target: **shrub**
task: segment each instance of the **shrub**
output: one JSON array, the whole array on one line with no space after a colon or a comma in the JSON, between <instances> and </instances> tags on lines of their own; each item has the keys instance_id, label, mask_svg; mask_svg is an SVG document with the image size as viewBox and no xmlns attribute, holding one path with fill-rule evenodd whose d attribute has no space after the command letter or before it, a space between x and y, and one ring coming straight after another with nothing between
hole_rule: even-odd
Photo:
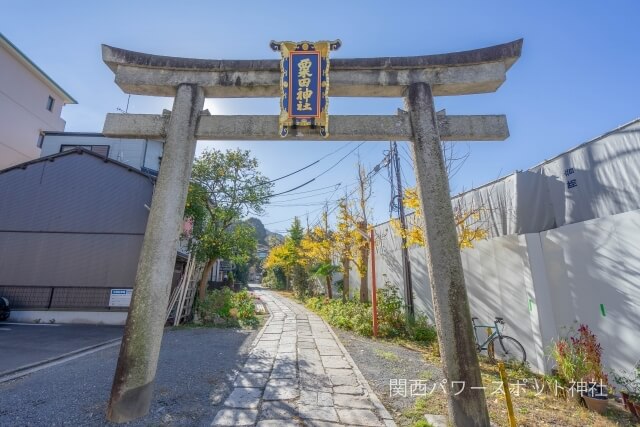
<instances>
[{"instance_id":1,"label":"shrub","mask_svg":"<svg viewBox=\"0 0 640 427\"><path fill-rule=\"evenodd\" d=\"M301 265L295 265L292 269L291 280L291 284L296 297L302 301L307 297L311 295L309 283L309 276L305 268Z\"/></svg>"},{"instance_id":2,"label":"shrub","mask_svg":"<svg viewBox=\"0 0 640 427\"><path fill-rule=\"evenodd\" d=\"M399 295L398 289L394 286L389 286L377 290L377 312L379 331L379 335L385 337L396 337L404 334L406 327L406 317L403 311L403 301Z\"/></svg>"},{"instance_id":3,"label":"shrub","mask_svg":"<svg viewBox=\"0 0 640 427\"><path fill-rule=\"evenodd\" d=\"M573 331L565 337L561 337L552 344L551 351L551 355L555 359L559 380L566 385L582 381L590 381L607 383L607 376L604 374L601 363L602 351L601 345L597 342L597 337L592 332L587 325L581 324L577 331Z\"/></svg>"},{"instance_id":4,"label":"shrub","mask_svg":"<svg viewBox=\"0 0 640 427\"><path fill-rule=\"evenodd\" d=\"M255 306L252 295L247 290L243 290L233 295L233 305L237 312L237 317L238 321L241 326L248 326L252 327L257 326L258 320L255 314Z\"/></svg>"},{"instance_id":5,"label":"shrub","mask_svg":"<svg viewBox=\"0 0 640 427\"><path fill-rule=\"evenodd\" d=\"M232 297L233 293L230 288L225 287L219 290L212 290L207 292L206 297L202 300L198 301L198 313L203 321L206 323L213 323L216 317L223 318L229 318L231 310L233 307Z\"/></svg>"},{"instance_id":6,"label":"shrub","mask_svg":"<svg viewBox=\"0 0 640 427\"><path fill-rule=\"evenodd\" d=\"M413 324L409 326L409 337L414 341L421 342L425 344L429 344L437 340L437 332L434 326L430 321L426 315L418 315L415 319Z\"/></svg>"},{"instance_id":7,"label":"shrub","mask_svg":"<svg viewBox=\"0 0 640 427\"><path fill-rule=\"evenodd\" d=\"M419 342L425 345L430 344L436 340L437 336L436 330L425 315L418 315L412 324L407 324L402 300L396 287L388 286L377 291L378 309L378 336L382 338L393 338L400 337ZM330 300L317 297L310 297L305 300L306 307L320 314L330 325L354 332L364 336L373 336L372 320L372 309L369 304L361 303L355 299L344 301L337 299Z\"/></svg>"},{"instance_id":8,"label":"shrub","mask_svg":"<svg viewBox=\"0 0 640 427\"><path fill-rule=\"evenodd\" d=\"M635 372L631 373L623 370L619 371L612 371L613 378L614 382L620 386L624 387L625 391L629 396L632 401L640 403L640 369L636 369Z\"/></svg>"},{"instance_id":9,"label":"shrub","mask_svg":"<svg viewBox=\"0 0 640 427\"><path fill-rule=\"evenodd\" d=\"M270 288L275 289L282 290L286 288L286 277L283 269L279 266L275 266L267 269L264 277L262 281L262 284Z\"/></svg>"},{"instance_id":10,"label":"shrub","mask_svg":"<svg viewBox=\"0 0 640 427\"><path fill-rule=\"evenodd\" d=\"M252 327L258 325L258 320L255 314L255 306L252 295L245 290L235 293L229 287L225 287L219 290L214 290L208 291L206 297L202 300L198 302L197 309L199 316L204 324L211 324L231 326L248 326Z\"/></svg>"},{"instance_id":11,"label":"shrub","mask_svg":"<svg viewBox=\"0 0 640 427\"><path fill-rule=\"evenodd\" d=\"M309 308L319 313L329 324L343 329L350 330L362 335L369 336L372 334L372 320L371 309L368 304L362 304L353 300L346 301L322 299L318 297L311 297L306 299L305 305Z\"/></svg>"}]
</instances>

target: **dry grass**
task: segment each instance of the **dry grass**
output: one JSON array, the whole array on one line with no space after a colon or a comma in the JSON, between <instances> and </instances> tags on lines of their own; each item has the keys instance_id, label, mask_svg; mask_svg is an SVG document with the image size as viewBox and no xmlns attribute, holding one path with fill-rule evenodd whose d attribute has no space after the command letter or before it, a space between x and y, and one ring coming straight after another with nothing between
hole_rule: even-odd
<instances>
[{"instance_id":1,"label":"dry grass","mask_svg":"<svg viewBox=\"0 0 640 427\"><path fill-rule=\"evenodd\" d=\"M299 302L295 295L293 291L289 290L278 290L269 288L269 290L283 296L288 298L294 301Z\"/></svg>"},{"instance_id":2,"label":"dry grass","mask_svg":"<svg viewBox=\"0 0 640 427\"><path fill-rule=\"evenodd\" d=\"M556 397L553 390L549 391L547 386L542 392L543 378L521 369L519 370L507 369L511 391L511 395L515 414L518 426L591 426L602 427L625 426L635 426L639 425L631 415L623 409L619 403L610 400L608 410L604 415L600 415L579 405L576 400ZM497 392L501 379L496 365L491 364L485 360L481 360L481 369L489 413L492 421L498 425L508 427L508 416L505 396L501 392ZM432 395L417 397L413 410L407 411L404 415L416 422L422 419L425 413L436 414L447 414L446 396L441 392L436 391ZM525 378L529 380L530 388L519 387L518 396L514 391L514 385L518 379L523 383ZM428 362L434 362L433 353L423 352ZM532 378L537 378L539 385L537 391Z\"/></svg>"},{"instance_id":3,"label":"dry grass","mask_svg":"<svg viewBox=\"0 0 640 427\"><path fill-rule=\"evenodd\" d=\"M579 405L576 400L556 397L547 385L542 393L537 392L533 378L537 379L539 390L544 378L525 369L506 369L510 384L515 384L517 380L529 380L530 388L520 387L519 395L515 395L512 387L512 401L518 426L530 427L547 426L564 426L573 427L592 426L596 427L639 426L631 414L623 409L622 405L610 399L608 411L602 416ZM481 357L481 367L483 384L486 388L487 404L492 422L500 426L509 427L505 396L501 393L493 393L501 382L497 366ZM428 396L416 398L414 408L404 411L400 424L404 424L405 420L411 420L412 424L425 419L423 414L447 414L446 396L441 392L436 391ZM421 353L427 363L440 366L441 362L437 342L426 347L404 339L393 339L388 341ZM290 291L273 291L293 300L296 300L294 293ZM431 381L431 373L427 371L419 373L420 379ZM384 352L375 352L378 357L389 360L393 358Z\"/></svg>"}]
</instances>

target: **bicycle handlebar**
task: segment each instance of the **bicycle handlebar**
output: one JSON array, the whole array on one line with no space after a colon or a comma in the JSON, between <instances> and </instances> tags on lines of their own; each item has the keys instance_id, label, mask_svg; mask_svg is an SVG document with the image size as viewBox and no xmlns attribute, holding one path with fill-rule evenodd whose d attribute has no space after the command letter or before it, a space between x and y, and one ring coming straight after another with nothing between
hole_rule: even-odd
<instances>
[{"instance_id":1,"label":"bicycle handlebar","mask_svg":"<svg viewBox=\"0 0 640 427\"><path fill-rule=\"evenodd\" d=\"M501 317L495 317L494 322L497 323L504 325L505 323L504 319ZM472 317L472 322L475 321L480 320L476 317Z\"/></svg>"}]
</instances>

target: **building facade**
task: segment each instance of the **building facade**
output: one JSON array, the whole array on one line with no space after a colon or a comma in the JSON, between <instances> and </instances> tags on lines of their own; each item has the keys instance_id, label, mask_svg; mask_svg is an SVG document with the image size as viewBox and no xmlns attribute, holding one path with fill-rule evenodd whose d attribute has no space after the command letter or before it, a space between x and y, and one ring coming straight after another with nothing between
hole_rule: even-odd
<instances>
[{"instance_id":1,"label":"building facade","mask_svg":"<svg viewBox=\"0 0 640 427\"><path fill-rule=\"evenodd\" d=\"M123 324L126 318L129 298L134 284L138 261L154 187L154 178L135 168L83 148L76 148L44 157L0 171L0 289L0 295L9 299L13 310L11 318L17 321L54 321L58 323L94 323ZM174 285L182 271L185 257L177 253Z\"/></svg>"},{"instance_id":2,"label":"building facade","mask_svg":"<svg viewBox=\"0 0 640 427\"><path fill-rule=\"evenodd\" d=\"M45 131L41 140L41 158L77 148L82 148L135 168L147 174L157 176L162 155L163 142L144 139L126 139L106 137L100 133L58 132Z\"/></svg>"},{"instance_id":3,"label":"building facade","mask_svg":"<svg viewBox=\"0 0 640 427\"><path fill-rule=\"evenodd\" d=\"M67 104L76 104L75 100L63 89L5 37L0 32L0 169L28 161L39 157L43 131L63 131L65 127L65 122L61 117L62 107Z\"/></svg>"}]
</instances>

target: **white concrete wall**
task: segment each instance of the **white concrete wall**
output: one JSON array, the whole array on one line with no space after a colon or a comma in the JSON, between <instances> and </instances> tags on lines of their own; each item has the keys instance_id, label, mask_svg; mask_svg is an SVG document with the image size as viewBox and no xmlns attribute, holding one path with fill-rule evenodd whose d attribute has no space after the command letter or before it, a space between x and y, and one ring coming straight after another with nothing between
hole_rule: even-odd
<instances>
[{"instance_id":1,"label":"white concrete wall","mask_svg":"<svg viewBox=\"0 0 640 427\"><path fill-rule=\"evenodd\" d=\"M492 325L495 317L503 317L506 323L503 333L518 339L524 347L530 363L538 370L544 370L544 358L536 344L540 342L533 330L537 330L537 312L533 311L534 305L529 302L536 300L532 292L532 275L528 257L526 239L524 235L510 235L499 238L477 242L473 249L465 249L461 252L472 316L478 317L481 324ZM487 336L479 331L481 337Z\"/></svg>"},{"instance_id":2,"label":"white concrete wall","mask_svg":"<svg viewBox=\"0 0 640 427\"><path fill-rule=\"evenodd\" d=\"M532 369L539 371L548 371L552 364L547 351L554 338L578 323L585 323L595 332L603 348L603 363L607 369L631 369L640 357L640 210L625 213L569 225L541 233L510 235L477 242L474 248L462 250L461 254L472 315L489 325L496 316L504 317L506 324L505 334L514 337L524 345ZM402 269L399 239L386 223L376 227L377 246L376 265L377 280L380 288L387 281L399 287L402 293ZM417 311L433 316L424 248L415 247L410 250L415 306ZM352 269L351 294L358 296L359 282L356 272ZM606 316L602 314L600 304L604 304Z\"/></svg>"},{"instance_id":3,"label":"white concrete wall","mask_svg":"<svg viewBox=\"0 0 640 427\"><path fill-rule=\"evenodd\" d=\"M605 364L613 368L630 370L640 357L640 211L636 210L603 218L570 225L541 233L541 238L551 297L554 319L558 328L578 322L588 324L597 336L604 350L603 357ZM605 306L605 316L601 313L600 303Z\"/></svg>"},{"instance_id":4,"label":"white concrete wall","mask_svg":"<svg viewBox=\"0 0 640 427\"><path fill-rule=\"evenodd\" d=\"M66 123L60 118L63 105L63 100L46 84L29 70L4 48L0 46L0 169L31 160L39 157L40 150L37 145L40 131L63 131ZM49 95L55 99L53 111L48 111L46 107Z\"/></svg>"},{"instance_id":5,"label":"white concrete wall","mask_svg":"<svg viewBox=\"0 0 640 427\"><path fill-rule=\"evenodd\" d=\"M41 323L50 323L53 319L53 323L68 324L92 324L115 325L125 325L128 311L60 311L48 310L44 311L32 310L12 310L9 320L9 322L16 322L33 323L37 321Z\"/></svg>"},{"instance_id":6,"label":"white concrete wall","mask_svg":"<svg viewBox=\"0 0 640 427\"><path fill-rule=\"evenodd\" d=\"M132 139L110 138L97 134L67 133L61 134L49 134L45 135L42 145L41 157L59 153L62 145L106 145L110 146L109 153L109 158L119 161L138 169L145 167L153 170L158 171L163 148L163 143L159 141L140 139Z\"/></svg>"}]
</instances>

